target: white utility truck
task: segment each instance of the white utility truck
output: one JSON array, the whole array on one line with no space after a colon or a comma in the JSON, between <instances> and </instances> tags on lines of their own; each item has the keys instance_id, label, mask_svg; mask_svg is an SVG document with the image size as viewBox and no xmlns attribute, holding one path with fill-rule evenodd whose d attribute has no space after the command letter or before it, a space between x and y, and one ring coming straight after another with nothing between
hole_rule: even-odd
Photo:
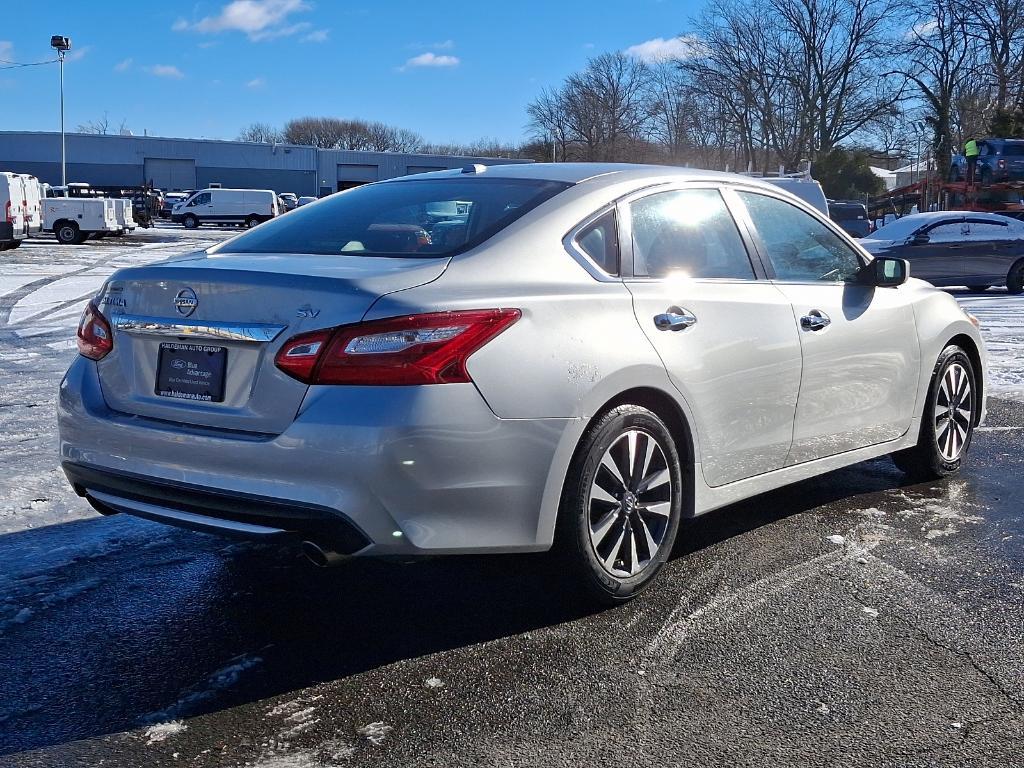
<instances>
[{"instance_id":1,"label":"white utility truck","mask_svg":"<svg viewBox=\"0 0 1024 768\"><path fill-rule=\"evenodd\" d=\"M110 199L75 195L76 188L88 187L85 185L68 185L68 187L51 187L43 203L43 230L54 233L58 242L62 244L81 244L90 236L100 235L101 237L118 232L122 228L119 224L114 201ZM70 193L76 196L66 196Z\"/></svg>"}]
</instances>

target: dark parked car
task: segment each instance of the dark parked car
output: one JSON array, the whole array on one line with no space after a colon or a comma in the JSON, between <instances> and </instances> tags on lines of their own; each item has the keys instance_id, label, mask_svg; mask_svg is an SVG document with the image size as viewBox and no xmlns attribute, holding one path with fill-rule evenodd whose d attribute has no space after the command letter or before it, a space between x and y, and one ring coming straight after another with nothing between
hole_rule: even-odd
<instances>
[{"instance_id":1,"label":"dark parked car","mask_svg":"<svg viewBox=\"0 0 1024 768\"><path fill-rule=\"evenodd\" d=\"M982 291L994 285L1005 285L1011 294L1024 293L1024 222L995 214L964 211L947 211L908 215L876 230L870 239L861 239L860 244L872 254L907 259L911 266L911 276L923 279L937 286L967 286L972 290Z\"/></svg>"},{"instance_id":2,"label":"dark parked car","mask_svg":"<svg viewBox=\"0 0 1024 768\"><path fill-rule=\"evenodd\" d=\"M982 184L987 184L1024 179L1024 139L986 139L977 142L979 150L975 180ZM962 181L967 179L967 158L961 154L954 157L949 176L951 181Z\"/></svg>"},{"instance_id":3,"label":"dark parked car","mask_svg":"<svg viewBox=\"0 0 1024 768\"><path fill-rule=\"evenodd\" d=\"M872 231L865 204L855 202L833 201L829 200L828 205L829 217L851 236L858 238L867 237Z\"/></svg>"}]
</instances>

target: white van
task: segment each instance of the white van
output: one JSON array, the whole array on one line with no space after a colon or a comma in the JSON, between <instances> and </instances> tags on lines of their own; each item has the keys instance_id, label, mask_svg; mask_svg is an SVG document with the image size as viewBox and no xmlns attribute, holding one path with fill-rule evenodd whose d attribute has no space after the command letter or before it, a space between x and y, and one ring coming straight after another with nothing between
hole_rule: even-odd
<instances>
[{"instance_id":1,"label":"white van","mask_svg":"<svg viewBox=\"0 0 1024 768\"><path fill-rule=\"evenodd\" d=\"M21 174L24 190L24 206L26 214L28 230L28 234L38 234L42 229L42 200L44 193L42 185L34 175Z\"/></svg>"},{"instance_id":2,"label":"white van","mask_svg":"<svg viewBox=\"0 0 1024 768\"><path fill-rule=\"evenodd\" d=\"M191 229L206 223L235 224L253 227L276 216L281 213L276 194L270 190L208 188L197 192L183 202L173 206L171 220Z\"/></svg>"},{"instance_id":3,"label":"white van","mask_svg":"<svg viewBox=\"0 0 1024 768\"><path fill-rule=\"evenodd\" d=\"M9 172L0 172L0 251L18 247L28 235L29 228L26 208L24 180L21 175Z\"/></svg>"},{"instance_id":4,"label":"white van","mask_svg":"<svg viewBox=\"0 0 1024 768\"><path fill-rule=\"evenodd\" d=\"M760 180L777 186L799 198L821 212L827 218L829 214L827 199L819 182L807 176L789 177L764 177Z\"/></svg>"}]
</instances>

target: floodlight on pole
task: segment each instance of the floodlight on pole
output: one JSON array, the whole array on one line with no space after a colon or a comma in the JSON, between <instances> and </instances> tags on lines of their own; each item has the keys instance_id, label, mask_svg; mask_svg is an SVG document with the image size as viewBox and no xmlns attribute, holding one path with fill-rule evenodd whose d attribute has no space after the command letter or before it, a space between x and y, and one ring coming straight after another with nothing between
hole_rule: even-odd
<instances>
[{"instance_id":1,"label":"floodlight on pole","mask_svg":"<svg viewBox=\"0 0 1024 768\"><path fill-rule=\"evenodd\" d=\"M66 155L64 113L63 68L64 59L67 51L71 49L71 39L65 36L55 35L51 37L50 46L57 51L60 71L60 110L61 132L61 182L62 186L66 186L67 182L66 175Z\"/></svg>"}]
</instances>

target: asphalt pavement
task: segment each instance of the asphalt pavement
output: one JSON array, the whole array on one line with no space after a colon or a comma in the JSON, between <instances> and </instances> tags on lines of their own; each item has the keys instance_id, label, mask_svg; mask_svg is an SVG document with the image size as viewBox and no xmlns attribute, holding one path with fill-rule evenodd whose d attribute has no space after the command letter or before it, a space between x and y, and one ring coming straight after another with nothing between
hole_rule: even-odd
<instances>
[{"instance_id":1,"label":"asphalt pavement","mask_svg":"<svg viewBox=\"0 0 1024 768\"><path fill-rule=\"evenodd\" d=\"M867 462L740 503L684 524L672 559L657 584L629 605L598 612L585 610L558 588L558 564L546 555L448 558L403 562L352 561L329 571L314 569L293 549L239 543L120 516L102 519L79 509L64 522L0 534L0 766L247 766L267 768L346 766L1016 766L1024 764L1024 401L991 400L989 422L976 435L965 471L952 481L910 485L887 459ZM12 506L55 503L59 478L48 468L32 476L24 463L42 464L52 431L51 397L10 396L14 382L31 378L54 387L67 353L53 353L23 369L1 371L0 419L7 435L26 435L0 447L0 456L27 489ZM0 334L0 351L22 354L30 348L30 337Z\"/></svg>"}]
</instances>

